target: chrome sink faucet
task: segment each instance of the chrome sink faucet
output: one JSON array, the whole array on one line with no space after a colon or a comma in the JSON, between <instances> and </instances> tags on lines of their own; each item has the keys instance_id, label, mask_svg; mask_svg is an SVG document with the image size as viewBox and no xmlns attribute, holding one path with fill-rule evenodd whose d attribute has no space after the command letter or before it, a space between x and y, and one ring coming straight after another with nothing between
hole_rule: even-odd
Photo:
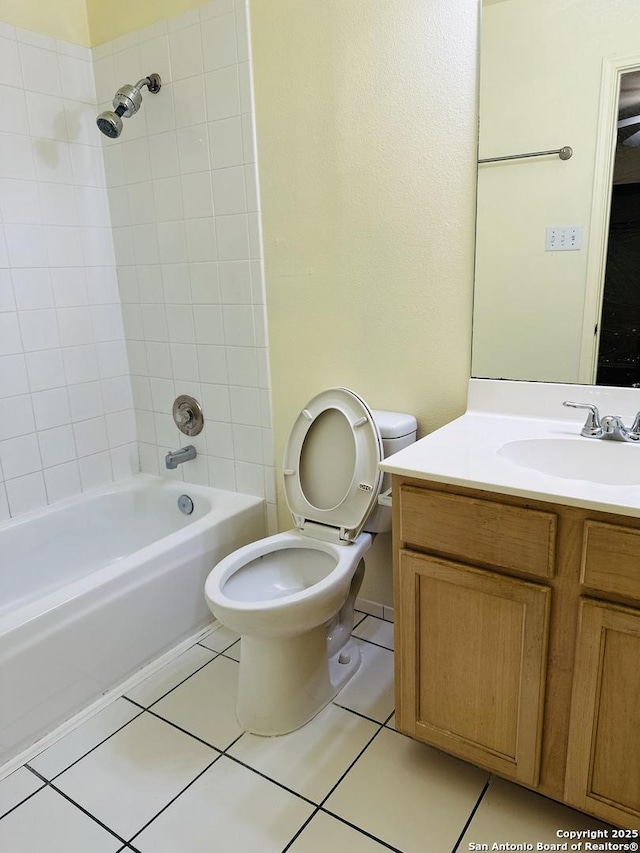
<instances>
[{"instance_id":1,"label":"chrome sink faucet","mask_svg":"<svg viewBox=\"0 0 640 853\"><path fill-rule=\"evenodd\" d=\"M581 436L592 438L603 438L629 442L640 442L640 411L636 414L633 424L629 429L625 426L620 416L614 415L606 415L601 418L597 407L593 404L565 401L562 405L573 408L589 410L586 421L581 431Z\"/></svg>"},{"instance_id":2,"label":"chrome sink faucet","mask_svg":"<svg viewBox=\"0 0 640 853\"><path fill-rule=\"evenodd\" d=\"M168 452L165 457L165 464L167 469L175 469L182 463L195 459L197 454L196 448L192 445L188 445L178 450Z\"/></svg>"}]
</instances>

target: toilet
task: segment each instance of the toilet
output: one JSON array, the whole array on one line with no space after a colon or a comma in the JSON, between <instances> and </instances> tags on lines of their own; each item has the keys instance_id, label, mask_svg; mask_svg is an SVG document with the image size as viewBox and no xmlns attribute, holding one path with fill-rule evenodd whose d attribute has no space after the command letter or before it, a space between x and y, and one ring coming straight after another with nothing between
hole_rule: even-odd
<instances>
[{"instance_id":1,"label":"toilet","mask_svg":"<svg viewBox=\"0 0 640 853\"><path fill-rule=\"evenodd\" d=\"M364 575L363 557L371 545L374 533L391 529L390 507L377 505L384 478L378 467L381 459L416 440L416 421L412 415L373 410L353 391L334 387L315 396L300 412L292 428L285 451L283 475L285 496L296 527L240 548L217 564L205 582L205 598L212 613L221 623L242 636L236 717L245 731L268 736L284 734L301 727L330 702L358 669L361 652L351 637L355 601Z\"/></svg>"}]
</instances>

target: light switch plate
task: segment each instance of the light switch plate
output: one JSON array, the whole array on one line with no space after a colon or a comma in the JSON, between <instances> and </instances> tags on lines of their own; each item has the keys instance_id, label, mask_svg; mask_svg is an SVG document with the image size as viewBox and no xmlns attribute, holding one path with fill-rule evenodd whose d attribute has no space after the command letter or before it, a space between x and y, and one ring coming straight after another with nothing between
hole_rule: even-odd
<instances>
[{"instance_id":1,"label":"light switch plate","mask_svg":"<svg viewBox=\"0 0 640 853\"><path fill-rule=\"evenodd\" d=\"M575 226L550 226L546 228L545 239L545 251L576 251L581 249L582 245L582 226L577 225Z\"/></svg>"}]
</instances>

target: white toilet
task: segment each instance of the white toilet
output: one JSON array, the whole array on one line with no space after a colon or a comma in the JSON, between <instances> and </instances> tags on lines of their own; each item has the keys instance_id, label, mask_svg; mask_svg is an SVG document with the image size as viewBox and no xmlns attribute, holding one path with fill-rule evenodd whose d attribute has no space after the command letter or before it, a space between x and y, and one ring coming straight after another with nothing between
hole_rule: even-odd
<instances>
[{"instance_id":1,"label":"white toilet","mask_svg":"<svg viewBox=\"0 0 640 853\"><path fill-rule=\"evenodd\" d=\"M383 476L378 467L380 460L416 440L416 421L412 415L370 410L362 399L348 389L332 388L314 397L300 413L290 433L284 459L284 491L296 528L243 546L216 565L205 583L205 596L211 612L225 625L242 636L237 715L243 729L259 735L279 735L300 728L329 703L359 667L360 651L351 637L354 605L364 572L363 557L373 541L371 534L391 529L390 509L377 504Z\"/></svg>"}]
</instances>

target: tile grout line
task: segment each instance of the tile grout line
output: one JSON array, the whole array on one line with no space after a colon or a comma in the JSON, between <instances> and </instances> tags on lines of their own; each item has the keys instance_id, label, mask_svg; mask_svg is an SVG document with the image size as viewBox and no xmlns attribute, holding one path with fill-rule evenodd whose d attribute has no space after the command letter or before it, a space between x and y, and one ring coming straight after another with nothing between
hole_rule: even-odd
<instances>
[{"instance_id":1,"label":"tile grout line","mask_svg":"<svg viewBox=\"0 0 640 853\"><path fill-rule=\"evenodd\" d=\"M474 817L476 812L480 805L489 787L492 777L493 776L489 776L477 800L452 849L451 853L456 853L463 838Z\"/></svg>"},{"instance_id":2,"label":"tile grout line","mask_svg":"<svg viewBox=\"0 0 640 853\"><path fill-rule=\"evenodd\" d=\"M40 774L32 768L28 768L32 773L42 780L45 784L33 794L43 790L43 788L48 787L61 796L68 802L88 817L115 838L123 844L127 843L125 839L94 815L51 782L47 780Z\"/></svg>"},{"instance_id":3,"label":"tile grout line","mask_svg":"<svg viewBox=\"0 0 640 853\"><path fill-rule=\"evenodd\" d=\"M164 812L187 790L218 761L222 758L222 753L220 753L182 789L173 797L139 829L125 842L129 845L154 821Z\"/></svg>"},{"instance_id":4,"label":"tile grout line","mask_svg":"<svg viewBox=\"0 0 640 853\"><path fill-rule=\"evenodd\" d=\"M319 808L318 811L328 815L373 840L396 853L406 853L399 848L395 847L389 843L369 832L354 824L337 814L330 811L324 808Z\"/></svg>"},{"instance_id":5,"label":"tile grout line","mask_svg":"<svg viewBox=\"0 0 640 853\"><path fill-rule=\"evenodd\" d=\"M120 726L68 765L62 770L52 776L48 779L27 762L24 766L47 782L51 782L58 778L64 773L116 734L123 730L124 728L140 716L145 709L135 703L131 703L140 708L140 713ZM127 698L123 696L117 698Z\"/></svg>"}]
</instances>

